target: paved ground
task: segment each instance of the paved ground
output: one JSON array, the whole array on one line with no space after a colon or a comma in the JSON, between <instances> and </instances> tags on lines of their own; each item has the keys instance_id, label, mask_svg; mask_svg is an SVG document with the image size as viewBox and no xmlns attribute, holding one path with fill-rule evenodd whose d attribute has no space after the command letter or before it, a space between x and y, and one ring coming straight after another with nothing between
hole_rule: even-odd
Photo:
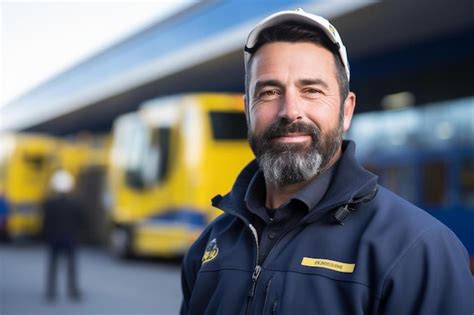
<instances>
[{"instance_id":1,"label":"paved ground","mask_svg":"<svg viewBox=\"0 0 474 315\"><path fill-rule=\"evenodd\" d=\"M96 315L161 314L165 315L178 313L181 298L180 285L180 269L179 262L175 262L151 260L119 260L98 249L90 248L82 248L78 258L79 268L79 282L84 297L78 302L71 302L65 293L65 264L61 264L58 286L59 295L56 303L48 303L44 297L46 258L45 248L39 244L24 244L20 245L0 244L0 315L71 315Z\"/></svg>"}]
</instances>

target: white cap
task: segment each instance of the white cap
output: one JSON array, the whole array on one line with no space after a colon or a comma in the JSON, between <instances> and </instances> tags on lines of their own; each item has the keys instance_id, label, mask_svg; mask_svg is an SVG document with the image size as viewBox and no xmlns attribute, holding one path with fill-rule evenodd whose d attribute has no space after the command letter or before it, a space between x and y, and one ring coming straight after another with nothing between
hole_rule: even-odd
<instances>
[{"instance_id":1,"label":"white cap","mask_svg":"<svg viewBox=\"0 0 474 315\"><path fill-rule=\"evenodd\" d=\"M252 54L250 52L256 43L258 37L262 30L286 22L301 22L315 27L323 31L328 37L338 48L338 52L344 65L348 80L350 79L350 72L346 49L342 42L341 38L334 26L329 23L331 22L320 16L305 12L301 9L281 11L269 16L258 23L250 32L247 39L244 51L245 70L247 71L248 62Z\"/></svg>"},{"instance_id":2,"label":"white cap","mask_svg":"<svg viewBox=\"0 0 474 315\"><path fill-rule=\"evenodd\" d=\"M70 173L64 170L57 170L52 176L50 182L50 186L53 191L60 193L67 193L71 192L74 187L74 180Z\"/></svg>"}]
</instances>

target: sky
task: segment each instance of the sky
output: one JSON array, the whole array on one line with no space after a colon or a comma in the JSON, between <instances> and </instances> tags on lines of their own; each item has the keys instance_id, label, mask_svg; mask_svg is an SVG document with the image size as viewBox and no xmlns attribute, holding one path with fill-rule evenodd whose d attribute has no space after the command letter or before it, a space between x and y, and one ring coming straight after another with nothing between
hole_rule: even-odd
<instances>
[{"instance_id":1,"label":"sky","mask_svg":"<svg viewBox=\"0 0 474 315\"><path fill-rule=\"evenodd\" d=\"M40 1L0 0L0 107L43 82L52 76L61 72L90 56L130 35L152 23L198 1L196 0L141 0L137 1L121 0L96 1L92 0L60 0Z\"/></svg>"}]
</instances>

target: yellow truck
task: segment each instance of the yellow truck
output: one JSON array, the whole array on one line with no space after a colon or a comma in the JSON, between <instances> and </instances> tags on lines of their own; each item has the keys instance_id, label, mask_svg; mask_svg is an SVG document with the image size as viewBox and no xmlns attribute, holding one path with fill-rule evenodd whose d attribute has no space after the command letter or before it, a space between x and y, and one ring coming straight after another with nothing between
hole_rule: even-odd
<instances>
[{"instance_id":1,"label":"yellow truck","mask_svg":"<svg viewBox=\"0 0 474 315\"><path fill-rule=\"evenodd\" d=\"M74 192L84 205L84 216L87 222L84 226L82 239L90 242L101 243L106 237L106 217L103 207L103 190L108 159L108 136L96 136L59 138L37 133L6 133L0 135L0 238L5 239L32 238L40 236L42 228L42 204L50 191L49 180L55 169L62 168L73 174L76 184Z\"/></svg>"},{"instance_id":2,"label":"yellow truck","mask_svg":"<svg viewBox=\"0 0 474 315\"><path fill-rule=\"evenodd\" d=\"M0 233L5 237L13 238L32 237L38 237L41 231L41 205L48 191L48 183L55 166L55 153L58 147L58 143L54 138L37 134L1 134L0 139L0 195L2 206L0 212Z\"/></svg>"},{"instance_id":3,"label":"yellow truck","mask_svg":"<svg viewBox=\"0 0 474 315\"><path fill-rule=\"evenodd\" d=\"M247 143L247 133L242 94L203 94L182 95L160 98L144 103L137 112L129 113L118 117L114 124L109 169L109 187L110 215L113 226L111 236L111 247L118 256L139 255L165 257L181 256L185 252L207 224L220 213L210 206L210 199L216 194L228 192L238 172L254 157Z\"/></svg>"}]
</instances>

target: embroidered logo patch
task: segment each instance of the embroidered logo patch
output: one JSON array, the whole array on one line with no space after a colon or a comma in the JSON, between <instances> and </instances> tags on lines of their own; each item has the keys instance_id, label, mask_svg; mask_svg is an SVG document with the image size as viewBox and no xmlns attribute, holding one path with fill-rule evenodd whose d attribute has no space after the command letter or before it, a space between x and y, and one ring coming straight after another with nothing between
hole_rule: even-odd
<instances>
[{"instance_id":1,"label":"embroidered logo patch","mask_svg":"<svg viewBox=\"0 0 474 315\"><path fill-rule=\"evenodd\" d=\"M315 258L303 257L301 264L303 266L328 269L339 272L347 273L351 273L353 272L355 268L355 264L351 264L335 261L334 260L322 259Z\"/></svg>"},{"instance_id":2,"label":"embroidered logo patch","mask_svg":"<svg viewBox=\"0 0 474 315\"><path fill-rule=\"evenodd\" d=\"M204 253L201 260L203 264L213 260L216 256L217 257L219 250L218 248L216 239L215 238L211 240L210 240L207 245Z\"/></svg>"}]
</instances>

